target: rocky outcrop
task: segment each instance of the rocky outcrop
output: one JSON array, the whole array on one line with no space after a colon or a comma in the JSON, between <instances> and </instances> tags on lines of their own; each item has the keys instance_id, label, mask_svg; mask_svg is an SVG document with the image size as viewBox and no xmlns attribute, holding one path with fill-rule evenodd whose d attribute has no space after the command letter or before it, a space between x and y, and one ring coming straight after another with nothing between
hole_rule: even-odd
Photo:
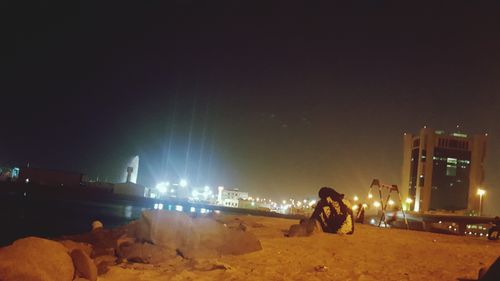
<instances>
[{"instance_id":1,"label":"rocky outcrop","mask_svg":"<svg viewBox=\"0 0 500 281\"><path fill-rule=\"evenodd\" d=\"M187 259L193 259L217 257L224 255L239 255L263 249L255 235L247 231L247 226L242 222L227 224L209 217L197 218L192 218L185 213L165 211L144 211L140 220L123 227L112 229L97 228L88 233L70 236L66 236L59 242L33 237L17 240L13 245L0 249L0 281L21 280L47 281L52 280L69 281L75 278L96 281L98 275L103 274L108 271L108 267L122 261L156 264L170 260L180 256Z\"/></svg>"},{"instance_id":2,"label":"rocky outcrop","mask_svg":"<svg viewBox=\"0 0 500 281\"><path fill-rule=\"evenodd\" d=\"M144 211L138 223L136 233L136 238L142 242L150 242L153 244L163 246L174 250L189 247L199 242L199 237L191 218L186 214L182 212L151 210L149 211Z\"/></svg>"},{"instance_id":3,"label":"rocky outcrop","mask_svg":"<svg viewBox=\"0 0 500 281\"><path fill-rule=\"evenodd\" d=\"M122 243L119 248L118 255L120 259L124 259L131 262L135 262L155 264L160 263L165 261L176 257L177 253L175 250L158 245L156 245L149 243Z\"/></svg>"},{"instance_id":4,"label":"rocky outcrop","mask_svg":"<svg viewBox=\"0 0 500 281\"><path fill-rule=\"evenodd\" d=\"M97 281L97 268L92 259L83 250L79 249L74 249L71 253L71 257L75 268L77 277L82 277L91 281Z\"/></svg>"},{"instance_id":5,"label":"rocky outcrop","mask_svg":"<svg viewBox=\"0 0 500 281\"><path fill-rule=\"evenodd\" d=\"M68 253L71 253L73 250L78 249L82 250L83 251L89 256L91 256L92 252L92 245L87 243L80 242L76 242L71 240L63 240L58 242L60 243L68 249Z\"/></svg>"},{"instance_id":6,"label":"rocky outcrop","mask_svg":"<svg viewBox=\"0 0 500 281\"><path fill-rule=\"evenodd\" d=\"M262 249L260 242L252 233L245 231L247 227L241 227L239 222L237 227L229 227L211 218L197 218L193 219L186 214L178 212L164 211L145 211L137 224L136 233L138 241L147 241L153 244L158 245L170 250L174 250L185 258L199 258L212 257L230 254L235 255L244 254Z\"/></svg>"},{"instance_id":7,"label":"rocky outcrop","mask_svg":"<svg viewBox=\"0 0 500 281\"><path fill-rule=\"evenodd\" d=\"M94 262L97 268L97 271L98 275L101 275L105 273L109 270L109 267L116 264L117 258L116 256L108 255L102 255L104 256L99 256L95 258L94 257Z\"/></svg>"},{"instance_id":8,"label":"rocky outcrop","mask_svg":"<svg viewBox=\"0 0 500 281\"><path fill-rule=\"evenodd\" d=\"M60 280L61 281L69 281L73 280L74 274L74 269L72 260L65 247L59 243L50 240L34 237L27 237L29 238L20 239L16 241L10 246L0 249L0 280L4 281L17 280L44 281Z\"/></svg>"}]
</instances>

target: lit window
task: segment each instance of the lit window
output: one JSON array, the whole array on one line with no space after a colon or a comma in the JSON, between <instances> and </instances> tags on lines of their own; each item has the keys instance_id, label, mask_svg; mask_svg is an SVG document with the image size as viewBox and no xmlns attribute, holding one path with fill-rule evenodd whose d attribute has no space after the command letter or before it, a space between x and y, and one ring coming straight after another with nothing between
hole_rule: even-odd
<instances>
[{"instance_id":1,"label":"lit window","mask_svg":"<svg viewBox=\"0 0 500 281\"><path fill-rule=\"evenodd\" d=\"M449 176L456 176L457 164L457 159L455 158L447 158L447 163L446 167L447 167L446 171L446 175Z\"/></svg>"}]
</instances>

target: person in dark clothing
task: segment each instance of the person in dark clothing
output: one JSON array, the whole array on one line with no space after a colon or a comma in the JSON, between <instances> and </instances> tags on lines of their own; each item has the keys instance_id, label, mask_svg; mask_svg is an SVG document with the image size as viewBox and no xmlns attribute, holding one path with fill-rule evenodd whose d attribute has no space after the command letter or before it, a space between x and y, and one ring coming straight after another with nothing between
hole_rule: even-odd
<instances>
[{"instance_id":1,"label":"person in dark clothing","mask_svg":"<svg viewBox=\"0 0 500 281\"><path fill-rule=\"evenodd\" d=\"M500 225L500 217L497 216L494 218L493 225L489 230L488 233L488 239L491 240L497 240L499 239Z\"/></svg>"},{"instance_id":2,"label":"person in dark clothing","mask_svg":"<svg viewBox=\"0 0 500 281\"><path fill-rule=\"evenodd\" d=\"M344 195L337 192L332 188L328 187L322 187L319 192L320 199L317 204L311 218L317 220L324 232L334 233L352 234L354 231L353 216L352 210L348 201L344 199Z\"/></svg>"}]
</instances>

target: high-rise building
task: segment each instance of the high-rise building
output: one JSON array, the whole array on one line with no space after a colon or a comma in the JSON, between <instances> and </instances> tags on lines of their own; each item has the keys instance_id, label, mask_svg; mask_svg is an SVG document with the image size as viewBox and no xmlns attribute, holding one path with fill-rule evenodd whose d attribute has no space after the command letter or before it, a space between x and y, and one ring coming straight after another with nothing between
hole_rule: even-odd
<instances>
[{"instance_id":1,"label":"high-rise building","mask_svg":"<svg viewBox=\"0 0 500 281\"><path fill-rule=\"evenodd\" d=\"M471 136L458 132L447 134L443 131L437 131L424 127L418 135L404 133L404 151L402 173L402 186L401 190L410 210L425 212L435 210L453 211L464 210L473 210L478 211L479 201L476 195L477 190L484 182L484 163L486 152L487 134Z\"/></svg>"}]
</instances>

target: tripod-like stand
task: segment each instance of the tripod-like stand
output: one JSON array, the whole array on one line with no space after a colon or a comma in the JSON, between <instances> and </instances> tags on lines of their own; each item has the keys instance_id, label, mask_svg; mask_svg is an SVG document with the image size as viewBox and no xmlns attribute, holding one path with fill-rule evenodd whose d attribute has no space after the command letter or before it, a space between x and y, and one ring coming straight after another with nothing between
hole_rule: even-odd
<instances>
[{"instance_id":1,"label":"tripod-like stand","mask_svg":"<svg viewBox=\"0 0 500 281\"><path fill-rule=\"evenodd\" d=\"M380 182L378 179L374 179L370 185L369 196L370 197L372 190L374 186L378 188L378 192L380 197L380 201L382 212L382 214L380 220L378 224L379 228L381 226L382 222L384 222L384 226L387 225L386 214L387 206L389 205L390 195L391 197L391 192L395 191L397 193L403 216L405 224L406 224L406 228L409 229L409 227L403 207L400 193L399 192L397 185L392 185L380 184ZM384 188L388 191L387 196L385 201L384 203L383 198L382 189Z\"/></svg>"}]
</instances>

